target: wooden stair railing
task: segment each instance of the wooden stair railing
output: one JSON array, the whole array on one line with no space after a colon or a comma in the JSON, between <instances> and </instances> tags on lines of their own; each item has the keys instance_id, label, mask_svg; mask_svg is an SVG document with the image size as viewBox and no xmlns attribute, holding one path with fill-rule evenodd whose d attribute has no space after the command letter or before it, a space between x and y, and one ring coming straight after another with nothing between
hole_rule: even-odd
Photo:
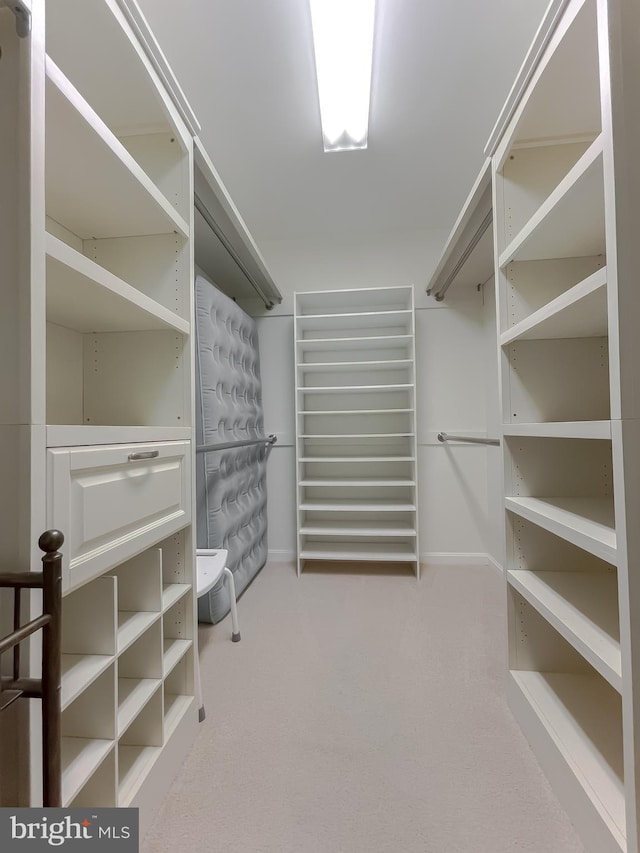
<instances>
[{"instance_id":1,"label":"wooden stair railing","mask_svg":"<svg viewBox=\"0 0 640 853\"><path fill-rule=\"evenodd\" d=\"M0 573L0 589L7 588L14 590L13 624L14 630L0 640L0 654L13 649L12 676L0 676L0 712L19 698L39 698L42 702L43 802L44 807L58 807L62 805L61 798L61 607L62 555L58 552L64 541L64 535L58 530L48 530L39 537L39 547L45 553L42 559L43 568L41 572L12 573ZM20 643L42 628L42 665L41 678L23 678L20 674ZM23 589L43 589L43 614L21 627L21 593Z\"/></svg>"}]
</instances>

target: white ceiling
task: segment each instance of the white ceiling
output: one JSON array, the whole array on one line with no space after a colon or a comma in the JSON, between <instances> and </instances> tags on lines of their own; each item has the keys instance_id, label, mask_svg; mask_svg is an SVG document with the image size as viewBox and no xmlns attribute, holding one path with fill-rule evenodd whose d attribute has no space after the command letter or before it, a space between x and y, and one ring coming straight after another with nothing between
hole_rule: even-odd
<instances>
[{"instance_id":1,"label":"white ceiling","mask_svg":"<svg viewBox=\"0 0 640 853\"><path fill-rule=\"evenodd\" d=\"M202 126L201 138L256 242L352 236L362 238L396 231L450 228L482 164L484 145L546 7L547 0L378 0L377 34L368 151L325 154L322 149L307 0L137 0L177 76Z\"/></svg>"}]
</instances>

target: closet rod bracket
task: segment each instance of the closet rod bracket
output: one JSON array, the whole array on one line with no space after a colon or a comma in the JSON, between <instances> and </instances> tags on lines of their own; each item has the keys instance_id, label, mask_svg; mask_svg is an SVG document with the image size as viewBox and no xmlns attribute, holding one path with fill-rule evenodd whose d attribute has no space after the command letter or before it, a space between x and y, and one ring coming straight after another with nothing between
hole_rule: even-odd
<instances>
[{"instance_id":1,"label":"closet rod bracket","mask_svg":"<svg viewBox=\"0 0 640 853\"><path fill-rule=\"evenodd\" d=\"M0 7L6 7L12 11L16 19L16 33L21 38L26 38L30 34L31 28L31 12L27 5L21 0L0 0Z\"/></svg>"}]
</instances>

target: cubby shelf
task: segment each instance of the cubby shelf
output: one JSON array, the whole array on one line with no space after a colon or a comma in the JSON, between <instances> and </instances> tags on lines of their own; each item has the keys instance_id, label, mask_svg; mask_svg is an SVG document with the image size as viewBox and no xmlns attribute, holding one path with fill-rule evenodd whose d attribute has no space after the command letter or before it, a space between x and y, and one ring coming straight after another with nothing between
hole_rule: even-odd
<instances>
[{"instance_id":1,"label":"cubby shelf","mask_svg":"<svg viewBox=\"0 0 640 853\"><path fill-rule=\"evenodd\" d=\"M47 267L47 321L81 332L137 331L170 328L188 335L190 323L100 266L51 234L46 234Z\"/></svg>"},{"instance_id":2,"label":"cubby shelf","mask_svg":"<svg viewBox=\"0 0 640 853\"><path fill-rule=\"evenodd\" d=\"M504 267L512 260L531 260L543 258L559 258L602 254L605 246L603 179L603 139L599 136L499 257L499 266Z\"/></svg>"},{"instance_id":3,"label":"cubby shelf","mask_svg":"<svg viewBox=\"0 0 640 853\"><path fill-rule=\"evenodd\" d=\"M62 782L62 804L69 804L80 790L97 769L114 747L116 743L112 740L93 738L63 737L61 748Z\"/></svg>"},{"instance_id":4,"label":"cubby shelf","mask_svg":"<svg viewBox=\"0 0 640 853\"><path fill-rule=\"evenodd\" d=\"M118 796L118 803L120 807L126 807L130 805L142 782L161 753L161 747L155 746L144 746L120 744L118 750L119 777Z\"/></svg>"},{"instance_id":5,"label":"cubby shelf","mask_svg":"<svg viewBox=\"0 0 640 853\"><path fill-rule=\"evenodd\" d=\"M155 612L119 611L118 616L118 652L121 653L124 651L153 625L160 617L160 612Z\"/></svg>"},{"instance_id":6,"label":"cubby shelf","mask_svg":"<svg viewBox=\"0 0 640 853\"><path fill-rule=\"evenodd\" d=\"M46 93L47 125L46 172L47 214L83 239L147 235L176 231L186 237L189 233L189 226L162 194L138 164L51 59L47 56L46 65L47 84Z\"/></svg>"},{"instance_id":7,"label":"cubby shelf","mask_svg":"<svg viewBox=\"0 0 640 853\"><path fill-rule=\"evenodd\" d=\"M177 664L184 656L192 646L192 640L176 638L165 638L163 645L163 673L165 677L172 671Z\"/></svg>"},{"instance_id":8,"label":"cubby shelf","mask_svg":"<svg viewBox=\"0 0 640 853\"><path fill-rule=\"evenodd\" d=\"M118 678L118 701L117 730L118 736L122 736L126 730L163 682L159 679L145 678Z\"/></svg>"},{"instance_id":9,"label":"cubby shelf","mask_svg":"<svg viewBox=\"0 0 640 853\"><path fill-rule=\"evenodd\" d=\"M620 639L617 581L616 572L542 571L510 570L507 574L508 582L547 619L560 634L620 693L622 685Z\"/></svg>"},{"instance_id":10,"label":"cubby shelf","mask_svg":"<svg viewBox=\"0 0 640 853\"><path fill-rule=\"evenodd\" d=\"M540 743L546 754L553 753L580 785L606 829L622 851L626 850L625 804L624 793L620 698L599 675L554 673L527 671L511 671L509 690L511 702L518 711L525 733L533 742Z\"/></svg>"},{"instance_id":11,"label":"cubby shelf","mask_svg":"<svg viewBox=\"0 0 640 853\"><path fill-rule=\"evenodd\" d=\"M546 339L592 337L602 337L607 335L608 328L606 283L607 279L606 268L602 268L549 303L501 335L501 342L503 346L519 339Z\"/></svg>"},{"instance_id":12,"label":"cubby shelf","mask_svg":"<svg viewBox=\"0 0 640 853\"><path fill-rule=\"evenodd\" d=\"M165 737L169 738L185 714L189 709L193 702L193 697L184 695L165 693L164 704L164 727Z\"/></svg>"},{"instance_id":13,"label":"cubby shelf","mask_svg":"<svg viewBox=\"0 0 640 853\"><path fill-rule=\"evenodd\" d=\"M613 565L617 563L616 535L612 500L607 498L505 497L506 509L530 521Z\"/></svg>"},{"instance_id":14,"label":"cubby shelf","mask_svg":"<svg viewBox=\"0 0 640 853\"><path fill-rule=\"evenodd\" d=\"M63 710L101 675L113 661L114 657L110 655L86 654L62 654L62 669L61 706Z\"/></svg>"},{"instance_id":15,"label":"cubby shelf","mask_svg":"<svg viewBox=\"0 0 640 853\"><path fill-rule=\"evenodd\" d=\"M162 609L164 613L172 606L189 592L192 588L190 584L176 583L164 584L162 594Z\"/></svg>"}]
</instances>

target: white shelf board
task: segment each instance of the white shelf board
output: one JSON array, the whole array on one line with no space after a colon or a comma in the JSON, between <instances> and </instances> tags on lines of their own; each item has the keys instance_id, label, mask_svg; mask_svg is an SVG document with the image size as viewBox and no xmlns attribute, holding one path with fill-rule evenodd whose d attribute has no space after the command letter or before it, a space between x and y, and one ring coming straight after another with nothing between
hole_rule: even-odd
<instances>
[{"instance_id":1,"label":"white shelf board","mask_svg":"<svg viewBox=\"0 0 640 853\"><path fill-rule=\"evenodd\" d=\"M306 478L300 481L298 485L309 487L319 486L362 487L385 487L389 486L393 487L404 486L411 487L416 485L415 480L410 479L392 478L367 478L323 477L321 478Z\"/></svg>"},{"instance_id":2,"label":"white shelf board","mask_svg":"<svg viewBox=\"0 0 640 853\"><path fill-rule=\"evenodd\" d=\"M394 462L411 462L415 461L415 457L409 456L346 456L326 457L321 456L317 457L301 457L297 460L302 463L347 463Z\"/></svg>"},{"instance_id":3,"label":"white shelf board","mask_svg":"<svg viewBox=\"0 0 640 853\"><path fill-rule=\"evenodd\" d=\"M304 315L296 316L296 326L298 330L307 331L314 331L331 330L342 327L349 328L359 328L376 329L394 326L403 321L412 319L412 309L400 309L400 310L366 311L343 313Z\"/></svg>"},{"instance_id":4,"label":"white shelf board","mask_svg":"<svg viewBox=\"0 0 640 853\"><path fill-rule=\"evenodd\" d=\"M165 742L169 739L179 724L181 720L188 711L194 700L193 696L171 694L165 693L164 700L164 728Z\"/></svg>"},{"instance_id":5,"label":"white shelf board","mask_svg":"<svg viewBox=\"0 0 640 853\"><path fill-rule=\"evenodd\" d=\"M299 507L301 511L318 512L412 512L416 512L416 504L392 500L366 501L353 499L349 500L315 500L303 501Z\"/></svg>"},{"instance_id":6,"label":"white shelf board","mask_svg":"<svg viewBox=\"0 0 640 853\"><path fill-rule=\"evenodd\" d=\"M113 748L115 744L114 740L70 737L62 737L61 742L62 788L62 805L66 806L72 801L83 786L94 773Z\"/></svg>"},{"instance_id":7,"label":"white shelf board","mask_svg":"<svg viewBox=\"0 0 640 853\"><path fill-rule=\"evenodd\" d=\"M333 440L338 439L355 439L359 440L366 439L374 439L403 438L412 437L415 433L405 432L396 432L392 433L382 433L356 434L352 433L332 434L320 434L322 433L308 434L304 433L297 436L302 439L329 439Z\"/></svg>"},{"instance_id":8,"label":"white shelf board","mask_svg":"<svg viewBox=\"0 0 640 853\"><path fill-rule=\"evenodd\" d=\"M312 543L302 543L300 551L300 559L319 560L331 560L381 562L415 562L417 558L414 548L410 544L396 543L341 543L326 542L320 543L314 542Z\"/></svg>"},{"instance_id":9,"label":"white shelf board","mask_svg":"<svg viewBox=\"0 0 640 853\"><path fill-rule=\"evenodd\" d=\"M165 638L163 642L163 673L165 678L192 646L192 640L184 639Z\"/></svg>"},{"instance_id":10,"label":"white shelf board","mask_svg":"<svg viewBox=\"0 0 640 853\"><path fill-rule=\"evenodd\" d=\"M46 288L47 320L56 324L82 333L91 332L137 331L172 328L184 334L189 334L190 325L187 321L95 263L51 234L46 234L47 271Z\"/></svg>"},{"instance_id":11,"label":"white shelf board","mask_svg":"<svg viewBox=\"0 0 640 853\"><path fill-rule=\"evenodd\" d=\"M355 337L346 338L342 337L331 337L320 339L297 339L296 343L302 352L314 351L349 351L363 348L372 349L398 348L404 345L409 345L413 339L413 334L394 335L386 335Z\"/></svg>"},{"instance_id":12,"label":"white shelf board","mask_svg":"<svg viewBox=\"0 0 640 853\"><path fill-rule=\"evenodd\" d=\"M411 383L403 383L401 384L360 385L356 386L336 386L314 387L302 387L298 386L296 390L304 394L325 393L348 393L371 392L388 392L402 390L411 390L415 386Z\"/></svg>"},{"instance_id":13,"label":"white shelf board","mask_svg":"<svg viewBox=\"0 0 640 853\"><path fill-rule=\"evenodd\" d=\"M578 784L581 786L607 828L619 844L621 851L626 849L625 836L625 812L621 726L621 712L619 698L598 675L578 674L542 673L531 671L511 671L511 685L534 713L550 743L543 748L543 754L548 753L549 745L557 750Z\"/></svg>"},{"instance_id":14,"label":"white shelf board","mask_svg":"<svg viewBox=\"0 0 640 853\"><path fill-rule=\"evenodd\" d=\"M622 689L620 636L616 573L612 572L542 571L511 570L506 573L509 583L521 593L553 626L619 693Z\"/></svg>"},{"instance_id":15,"label":"white shelf board","mask_svg":"<svg viewBox=\"0 0 640 853\"><path fill-rule=\"evenodd\" d=\"M163 584L162 601L162 607L163 613L167 611L174 604L187 594L192 589L191 584L183 583L173 583L171 584Z\"/></svg>"},{"instance_id":16,"label":"white shelf board","mask_svg":"<svg viewBox=\"0 0 640 853\"><path fill-rule=\"evenodd\" d=\"M508 424L503 425L503 436L521 436L563 438L590 439L611 440L611 420L597 421L557 422Z\"/></svg>"},{"instance_id":17,"label":"white shelf board","mask_svg":"<svg viewBox=\"0 0 640 853\"><path fill-rule=\"evenodd\" d=\"M49 57L46 63L47 84L46 89L46 196L47 214L82 239L148 235L177 231L184 236L189 235L189 226L161 193L134 159Z\"/></svg>"},{"instance_id":18,"label":"white shelf board","mask_svg":"<svg viewBox=\"0 0 640 853\"><path fill-rule=\"evenodd\" d=\"M300 317L307 316L312 313L326 313L328 302L331 309L339 313L350 313L370 310L373 308L380 311L397 310L403 310L412 303L412 290L410 285L375 288L354 288L331 290L295 292L296 316Z\"/></svg>"},{"instance_id":19,"label":"white shelf board","mask_svg":"<svg viewBox=\"0 0 640 853\"><path fill-rule=\"evenodd\" d=\"M603 153L603 136L599 136L506 248L499 258L499 265L503 267L513 260L519 261L597 255L604 252Z\"/></svg>"},{"instance_id":20,"label":"white shelf board","mask_svg":"<svg viewBox=\"0 0 640 853\"><path fill-rule=\"evenodd\" d=\"M159 612L131 611L118 611L118 634L117 638L119 655L125 650L147 630L152 625L159 619L161 614Z\"/></svg>"},{"instance_id":21,"label":"white shelf board","mask_svg":"<svg viewBox=\"0 0 640 853\"><path fill-rule=\"evenodd\" d=\"M61 697L61 706L63 710L76 698L100 675L111 665L115 658L109 655L98 655L62 654L61 658L62 666Z\"/></svg>"},{"instance_id":22,"label":"white shelf board","mask_svg":"<svg viewBox=\"0 0 640 853\"><path fill-rule=\"evenodd\" d=\"M335 362L310 362L298 363L298 369L302 372L331 372L345 370L355 370L359 372L370 371L375 371L380 369L393 368L409 367L413 365L413 359L392 359L390 360L381 360L359 361L348 362L343 361Z\"/></svg>"},{"instance_id":23,"label":"white shelf board","mask_svg":"<svg viewBox=\"0 0 640 853\"><path fill-rule=\"evenodd\" d=\"M606 268L602 268L549 303L501 335L501 345L506 345L516 340L558 339L606 336L608 332L607 311L607 275Z\"/></svg>"},{"instance_id":24,"label":"white shelf board","mask_svg":"<svg viewBox=\"0 0 640 853\"><path fill-rule=\"evenodd\" d=\"M507 509L610 563L615 565L617 559L613 504L612 499L603 498L535 497L505 497L505 505Z\"/></svg>"},{"instance_id":25,"label":"white shelf board","mask_svg":"<svg viewBox=\"0 0 640 853\"><path fill-rule=\"evenodd\" d=\"M328 410L299 410L298 415L359 415L392 414L401 414L412 413L414 410L410 408L394 408L386 409L362 409L354 410L350 409Z\"/></svg>"},{"instance_id":26,"label":"white shelf board","mask_svg":"<svg viewBox=\"0 0 640 853\"><path fill-rule=\"evenodd\" d=\"M47 425L46 430L47 447L86 446L109 444L147 443L156 441L190 440L193 435L190 427L107 426L79 425Z\"/></svg>"},{"instance_id":27,"label":"white shelf board","mask_svg":"<svg viewBox=\"0 0 640 853\"><path fill-rule=\"evenodd\" d=\"M416 537L416 528L408 523L384 523L380 521L360 521L356 522L342 521L330 522L326 520L318 521L306 520L302 523L299 531L301 535L339 537L343 536L350 537L371 537L371 538L392 536L397 537Z\"/></svg>"},{"instance_id":28,"label":"white shelf board","mask_svg":"<svg viewBox=\"0 0 640 853\"><path fill-rule=\"evenodd\" d=\"M162 683L160 679L143 678L139 679L131 678L118 678L118 703L117 724L118 738L123 734Z\"/></svg>"},{"instance_id":29,"label":"white shelf board","mask_svg":"<svg viewBox=\"0 0 640 853\"><path fill-rule=\"evenodd\" d=\"M118 788L118 807L126 807L130 804L144 779L161 753L162 748L158 746L139 746L120 744L118 750L119 783Z\"/></svg>"}]
</instances>

